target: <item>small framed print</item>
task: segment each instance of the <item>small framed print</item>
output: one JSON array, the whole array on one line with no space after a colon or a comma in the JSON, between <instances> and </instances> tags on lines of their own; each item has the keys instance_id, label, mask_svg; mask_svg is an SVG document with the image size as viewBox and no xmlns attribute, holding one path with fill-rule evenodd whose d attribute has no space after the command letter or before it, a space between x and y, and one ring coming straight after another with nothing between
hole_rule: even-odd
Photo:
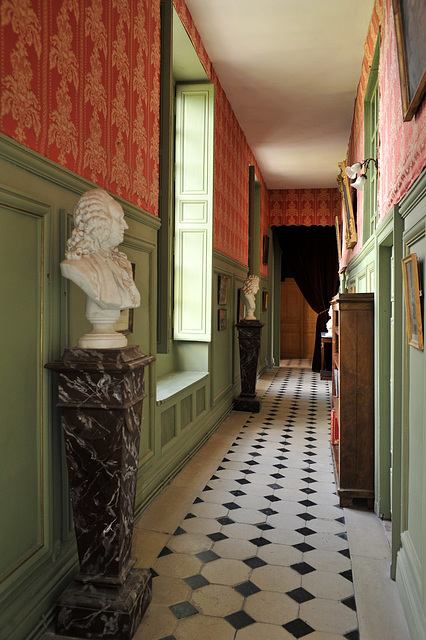
<instances>
[{"instance_id":1,"label":"small framed print","mask_svg":"<svg viewBox=\"0 0 426 640\"><path fill-rule=\"evenodd\" d=\"M245 314L244 311L244 304L242 296L242 290L240 287L237 292L237 321L239 322L243 319Z\"/></svg>"},{"instance_id":2,"label":"small framed print","mask_svg":"<svg viewBox=\"0 0 426 640\"><path fill-rule=\"evenodd\" d=\"M419 283L419 278L417 256L415 252L402 259L403 279L405 303L406 319L408 341L410 345L422 351L424 346L423 339L422 320L421 299L421 295Z\"/></svg>"},{"instance_id":3,"label":"small framed print","mask_svg":"<svg viewBox=\"0 0 426 640\"><path fill-rule=\"evenodd\" d=\"M228 276L222 275L218 275L218 305L225 305L227 302L228 292L229 280Z\"/></svg>"},{"instance_id":4,"label":"small framed print","mask_svg":"<svg viewBox=\"0 0 426 640\"><path fill-rule=\"evenodd\" d=\"M225 309L219 309L218 312L218 331L222 331L226 329L227 325L227 310Z\"/></svg>"},{"instance_id":5,"label":"small framed print","mask_svg":"<svg viewBox=\"0 0 426 640\"><path fill-rule=\"evenodd\" d=\"M115 332L116 331L126 335L133 333L134 309L132 308L130 309L122 309L118 321L114 325ZM133 277L133 281L135 278L135 264L131 262Z\"/></svg>"},{"instance_id":6,"label":"small framed print","mask_svg":"<svg viewBox=\"0 0 426 640\"><path fill-rule=\"evenodd\" d=\"M264 235L263 238L263 257L262 261L263 265L268 265L269 255L269 242L270 240L268 235Z\"/></svg>"},{"instance_id":7,"label":"small framed print","mask_svg":"<svg viewBox=\"0 0 426 640\"><path fill-rule=\"evenodd\" d=\"M262 294L262 311L267 311L268 309L268 293L267 291L263 291Z\"/></svg>"}]
</instances>

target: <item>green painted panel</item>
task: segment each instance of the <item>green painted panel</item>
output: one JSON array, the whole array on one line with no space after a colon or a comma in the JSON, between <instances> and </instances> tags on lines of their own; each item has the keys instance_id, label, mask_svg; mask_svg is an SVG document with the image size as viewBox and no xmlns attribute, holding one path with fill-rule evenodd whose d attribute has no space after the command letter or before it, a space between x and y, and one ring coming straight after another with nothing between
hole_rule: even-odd
<instances>
[{"instance_id":1,"label":"green painted panel","mask_svg":"<svg viewBox=\"0 0 426 640\"><path fill-rule=\"evenodd\" d=\"M163 448L170 440L176 436L176 409L174 404L173 406L166 410L161 414L161 444Z\"/></svg>"},{"instance_id":2,"label":"green painted panel","mask_svg":"<svg viewBox=\"0 0 426 640\"><path fill-rule=\"evenodd\" d=\"M41 495L41 367L40 358L42 319L41 315L43 219L36 215L1 207L1 226L2 248L0 255L0 271L9 277L2 277L0 292L2 303L2 312L0 316L0 334L3 338L2 350L2 382L0 386L0 405L2 409L0 435L0 448L2 460L10 462L0 466L0 512L2 516L2 525L0 529L0 576L5 576L38 549L43 542Z\"/></svg>"},{"instance_id":3,"label":"green painted panel","mask_svg":"<svg viewBox=\"0 0 426 640\"><path fill-rule=\"evenodd\" d=\"M189 395L181 401L180 405L181 415L181 427L182 429L189 424L192 420L192 397L193 396Z\"/></svg>"},{"instance_id":4,"label":"green painted panel","mask_svg":"<svg viewBox=\"0 0 426 640\"><path fill-rule=\"evenodd\" d=\"M206 407L205 394L205 387L201 387L203 388L198 389L196 393L196 415L197 417L204 411Z\"/></svg>"}]
</instances>

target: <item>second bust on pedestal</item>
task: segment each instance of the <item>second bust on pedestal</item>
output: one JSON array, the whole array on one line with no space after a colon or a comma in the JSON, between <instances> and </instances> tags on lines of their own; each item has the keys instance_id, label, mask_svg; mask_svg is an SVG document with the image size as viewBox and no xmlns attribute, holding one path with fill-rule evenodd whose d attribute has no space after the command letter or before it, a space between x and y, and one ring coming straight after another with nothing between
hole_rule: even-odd
<instances>
[{"instance_id":1,"label":"second bust on pedestal","mask_svg":"<svg viewBox=\"0 0 426 640\"><path fill-rule=\"evenodd\" d=\"M254 314L256 302L255 301L255 296L259 289L259 277L256 275L249 275L246 279L243 284L242 289L243 300L246 307L246 311L245 320L257 320Z\"/></svg>"},{"instance_id":2,"label":"second bust on pedestal","mask_svg":"<svg viewBox=\"0 0 426 640\"><path fill-rule=\"evenodd\" d=\"M123 241L124 230L128 228L121 205L116 201L103 189L94 189L84 193L80 198L74 210L74 229L67 243L64 260L60 265L63 276L71 280L87 294L86 316L93 326L93 330L79 339L78 346L84 348L107 348L124 346L128 343L125 336L115 331L113 325L118 320L121 310L138 307L140 303L140 295L133 280L131 264L126 255L118 250L117 246Z\"/></svg>"}]
</instances>

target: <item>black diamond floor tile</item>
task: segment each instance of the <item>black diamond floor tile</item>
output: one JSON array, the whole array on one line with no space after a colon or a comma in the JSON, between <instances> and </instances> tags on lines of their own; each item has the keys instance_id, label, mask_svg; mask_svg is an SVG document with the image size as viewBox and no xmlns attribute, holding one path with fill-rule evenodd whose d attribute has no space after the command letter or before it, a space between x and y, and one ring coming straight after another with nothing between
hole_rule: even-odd
<instances>
[{"instance_id":1,"label":"black diamond floor tile","mask_svg":"<svg viewBox=\"0 0 426 640\"><path fill-rule=\"evenodd\" d=\"M276 514L279 513L275 510L271 508L264 508L266 509L261 509L260 512L267 516L271 516Z\"/></svg>"},{"instance_id":2,"label":"black diamond floor tile","mask_svg":"<svg viewBox=\"0 0 426 640\"><path fill-rule=\"evenodd\" d=\"M296 529L296 532L300 533L302 535L307 536L315 534L316 532L311 529L307 527L302 527L304 528Z\"/></svg>"},{"instance_id":3,"label":"black diamond floor tile","mask_svg":"<svg viewBox=\"0 0 426 640\"><path fill-rule=\"evenodd\" d=\"M252 595L261 591L259 587L251 581L247 581L234 587L235 592L236 591L245 597Z\"/></svg>"},{"instance_id":4,"label":"black diamond floor tile","mask_svg":"<svg viewBox=\"0 0 426 640\"><path fill-rule=\"evenodd\" d=\"M301 575L304 575L312 572L316 570L316 569L307 563L305 562L300 562L302 563L297 563L290 566L290 567Z\"/></svg>"},{"instance_id":5,"label":"black diamond floor tile","mask_svg":"<svg viewBox=\"0 0 426 640\"><path fill-rule=\"evenodd\" d=\"M173 535L176 536L181 535L187 532L181 527L178 527L175 531Z\"/></svg>"},{"instance_id":6,"label":"black diamond floor tile","mask_svg":"<svg viewBox=\"0 0 426 640\"><path fill-rule=\"evenodd\" d=\"M346 605L346 606L354 611L356 611L356 605L355 598L353 595L349 597L342 600L342 604Z\"/></svg>"},{"instance_id":7,"label":"black diamond floor tile","mask_svg":"<svg viewBox=\"0 0 426 640\"><path fill-rule=\"evenodd\" d=\"M346 638L346 640L360 640L360 638L359 631L356 629L344 635L344 638Z\"/></svg>"},{"instance_id":8,"label":"black diamond floor tile","mask_svg":"<svg viewBox=\"0 0 426 640\"><path fill-rule=\"evenodd\" d=\"M255 569L266 565L267 563L260 558L256 556L247 559L243 561L246 565L253 569Z\"/></svg>"},{"instance_id":9,"label":"black diamond floor tile","mask_svg":"<svg viewBox=\"0 0 426 640\"><path fill-rule=\"evenodd\" d=\"M210 583L203 575L199 574L194 575L187 578L184 578L184 581L194 590L203 586L210 584Z\"/></svg>"},{"instance_id":10,"label":"black diamond floor tile","mask_svg":"<svg viewBox=\"0 0 426 640\"><path fill-rule=\"evenodd\" d=\"M316 503L308 499L301 501L298 503L306 507L316 506Z\"/></svg>"},{"instance_id":11,"label":"black diamond floor tile","mask_svg":"<svg viewBox=\"0 0 426 640\"><path fill-rule=\"evenodd\" d=\"M284 628L296 638L301 638L313 632L314 630L313 628L301 619L297 617L297 619L283 625Z\"/></svg>"},{"instance_id":12,"label":"black diamond floor tile","mask_svg":"<svg viewBox=\"0 0 426 640\"><path fill-rule=\"evenodd\" d=\"M270 541L265 539L266 538L257 537L259 538L254 538L249 540L251 543L259 547L271 544L271 542Z\"/></svg>"},{"instance_id":13,"label":"black diamond floor tile","mask_svg":"<svg viewBox=\"0 0 426 640\"><path fill-rule=\"evenodd\" d=\"M214 552L210 550L207 551L201 552L196 554L196 556L200 561L204 563L208 563L218 559L221 557Z\"/></svg>"},{"instance_id":14,"label":"black diamond floor tile","mask_svg":"<svg viewBox=\"0 0 426 640\"><path fill-rule=\"evenodd\" d=\"M217 522L218 522L222 525L228 525L233 524L236 522L230 518L226 516L225 517L217 518Z\"/></svg>"},{"instance_id":15,"label":"black diamond floor tile","mask_svg":"<svg viewBox=\"0 0 426 640\"><path fill-rule=\"evenodd\" d=\"M298 588L286 593L286 595L287 595L300 604L306 602L315 598L312 594L300 586L299 588Z\"/></svg>"},{"instance_id":16,"label":"black diamond floor tile","mask_svg":"<svg viewBox=\"0 0 426 640\"><path fill-rule=\"evenodd\" d=\"M224 503L223 506L230 510L233 510L241 508L239 505L233 502L229 502L231 503Z\"/></svg>"},{"instance_id":17,"label":"black diamond floor tile","mask_svg":"<svg viewBox=\"0 0 426 640\"><path fill-rule=\"evenodd\" d=\"M301 518L302 520L309 521L315 519L316 519L316 517L308 513L304 513L300 514L297 514L297 517Z\"/></svg>"},{"instance_id":18,"label":"black diamond floor tile","mask_svg":"<svg viewBox=\"0 0 426 640\"><path fill-rule=\"evenodd\" d=\"M233 627L237 630L244 628L251 624L252 624L256 621L244 611L242 610L231 614L227 616L225 616L225 620Z\"/></svg>"},{"instance_id":19,"label":"black diamond floor tile","mask_svg":"<svg viewBox=\"0 0 426 640\"><path fill-rule=\"evenodd\" d=\"M180 619L188 617L198 613L198 611L192 604L187 601L172 605L168 608L172 611L176 618Z\"/></svg>"},{"instance_id":20,"label":"black diamond floor tile","mask_svg":"<svg viewBox=\"0 0 426 640\"><path fill-rule=\"evenodd\" d=\"M353 577L352 570L346 570L348 571L341 572L340 575L348 580L348 581L353 582Z\"/></svg>"},{"instance_id":21,"label":"black diamond floor tile","mask_svg":"<svg viewBox=\"0 0 426 640\"><path fill-rule=\"evenodd\" d=\"M293 545L294 547L295 548L304 553L314 549L314 547L305 542L301 543L300 543Z\"/></svg>"},{"instance_id":22,"label":"black diamond floor tile","mask_svg":"<svg viewBox=\"0 0 426 640\"><path fill-rule=\"evenodd\" d=\"M206 536L210 539L215 542L226 539L229 537L220 532L216 532L218 533L209 534Z\"/></svg>"}]
</instances>

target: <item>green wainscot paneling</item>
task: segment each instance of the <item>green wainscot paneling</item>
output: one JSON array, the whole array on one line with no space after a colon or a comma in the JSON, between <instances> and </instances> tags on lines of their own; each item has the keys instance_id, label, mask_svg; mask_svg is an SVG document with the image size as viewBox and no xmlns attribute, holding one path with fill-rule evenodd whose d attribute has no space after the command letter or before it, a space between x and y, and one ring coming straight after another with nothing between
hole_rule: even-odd
<instances>
[{"instance_id":1,"label":"green wainscot paneling","mask_svg":"<svg viewBox=\"0 0 426 640\"><path fill-rule=\"evenodd\" d=\"M41 470L43 453L43 431L41 369L41 358L43 323L43 261L44 217L28 211L18 211L1 206L2 249L0 255L2 313L0 315L0 334L2 338L2 382L0 386L0 399L2 410L2 427L0 431L1 468L0 501L3 524L0 528L1 549L0 560L0 582L30 559L44 545L45 527L43 512L44 495Z\"/></svg>"}]
</instances>

